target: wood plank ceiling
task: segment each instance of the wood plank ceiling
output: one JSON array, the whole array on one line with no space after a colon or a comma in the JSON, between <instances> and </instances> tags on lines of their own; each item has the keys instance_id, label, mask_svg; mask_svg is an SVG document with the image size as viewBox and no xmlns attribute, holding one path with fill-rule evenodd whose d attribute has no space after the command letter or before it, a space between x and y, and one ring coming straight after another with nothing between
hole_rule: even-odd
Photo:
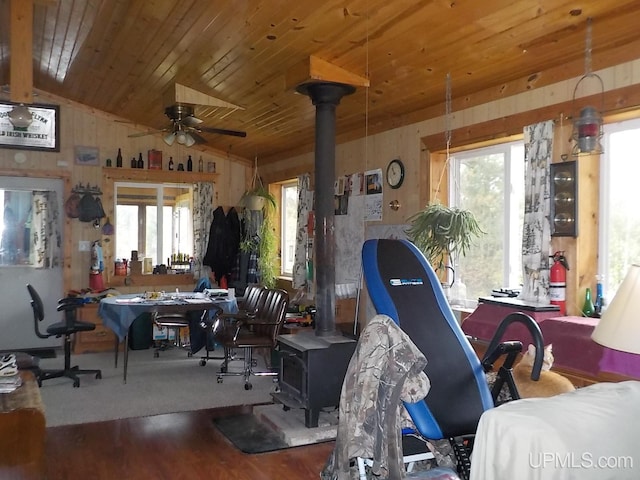
<instances>
[{"instance_id":1,"label":"wood plank ceiling","mask_svg":"<svg viewBox=\"0 0 640 480\"><path fill-rule=\"evenodd\" d=\"M369 88L359 87L354 95L344 98L337 110L338 140L356 138L444 113L445 75L451 73L454 111L475 102L581 75L584 71L586 18L593 17L593 70L636 58L640 45L640 1L624 0L335 0L313 1L266 0L34 0L33 88L93 107L156 130L169 126L164 113L166 92L177 83L245 108L241 110L196 105L196 113L205 126L247 131L247 138L202 134L210 147L266 162L313 149L315 110L308 98L294 93L285 83L286 73L313 55L371 81ZM10 85L10 0L0 0L0 85Z\"/></svg>"}]
</instances>

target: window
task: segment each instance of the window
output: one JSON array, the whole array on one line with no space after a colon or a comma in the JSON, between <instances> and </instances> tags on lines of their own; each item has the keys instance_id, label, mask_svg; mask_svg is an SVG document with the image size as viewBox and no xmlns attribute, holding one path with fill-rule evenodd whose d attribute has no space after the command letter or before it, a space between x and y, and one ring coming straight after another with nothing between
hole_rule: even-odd
<instances>
[{"instance_id":1,"label":"window","mask_svg":"<svg viewBox=\"0 0 640 480\"><path fill-rule=\"evenodd\" d=\"M292 276L295 256L297 221L298 197L298 192L297 181L292 181L282 184L281 195L281 270L281 274L285 276Z\"/></svg>"},{"instance_id":2,"label":"window","mask_svg":"<svg viewBox=\"0 0 640 480\"><path fill-rule=\"evenodd\" d=\"M193 233L191 207L192 192L190 186L170 184L141 184L119 182L115 183L116 204L116 247L115 254L117 259L130 259L132 250L138 250L139 258L150 257L153 265L172 263L172 255L179 255L188 258L193 255Z\"/></svg>"},{"instance_id":3,"label":"window","mask_svg":"<svg viewBox=\"0 0 640 480\"><path fill-rule=\"evenodd\" d=\"M605 153L601 156L600 189L599 257L598 271L602 281L605 303L610 302L625 276L631 264L640 261L640 211L637 206L640 202L640 190L637 183L640 176L640 160L636 143L640 135L640 119L605 125L603 143Z\"/></svg>"},{"instance_id":4,"label":"window","mask_svg":"<svg viewBox=\"0 0 640 480\"><path fill-rule=\"evenodd\" d=\"M521 141L502 144L458 153L450 159L450 205L469 210L475 215L481 227L487 233L475 240L472 247L463 258L457 259L454 267L456 279L466 285L466 307L473 307L478 297L490 295L492 290L498 288L520 288L522 281L522 241L524 198L524 145Z\"/></svg>"}]
</instances>

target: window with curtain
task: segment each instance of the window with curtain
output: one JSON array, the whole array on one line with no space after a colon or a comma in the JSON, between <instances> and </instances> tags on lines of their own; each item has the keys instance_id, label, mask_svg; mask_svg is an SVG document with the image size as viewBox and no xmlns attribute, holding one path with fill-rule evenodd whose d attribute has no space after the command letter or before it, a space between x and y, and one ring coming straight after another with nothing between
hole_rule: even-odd
<instances>
[{"instance_id":1,"label":"window with curtain","mask_svg":"<svg viewBox=\"0 0 640 480\"><path fill-rule=\"evenodd\" d=\"M632 120L605 125L603 142L604 152L600 159L600 207L598 271L602 281L605 304L611 301L632 263L640 263L640 211L637 207L640 203L640 190L637 185L640 177L640 160L636 143L640 135L640 119Z\"/></svg>"},{"instance_id":2,"label":"window with curtain","mask_svg":"<svg viewBox=\"0 0 640 480\"><path fill-rule=\"evenodd\" d=\"M466 286L466 307L474 307L478 297L490 295L492 290L498 288L520 288L522 281L522 242L524 199L524 141L519 141L459 152L450 158L449 184L450 188L450 205L469 210L475 215L481 227L487 233L475 240L465 257L460 258L454 267L456 278Z\"/></svg>"},{"instance_id":3,"label":"window with curtain","mask_svg":"<svg viewBox=\"0 0 640 480\"><path fill-rule=\"evenodd\" d=\"M295 257L298 207L298 191L297 180L283 183L281 191L281 243L280 247L281 251L281 275L291 277L293 274L293 269Z\"/></svg>"}]
</instances>

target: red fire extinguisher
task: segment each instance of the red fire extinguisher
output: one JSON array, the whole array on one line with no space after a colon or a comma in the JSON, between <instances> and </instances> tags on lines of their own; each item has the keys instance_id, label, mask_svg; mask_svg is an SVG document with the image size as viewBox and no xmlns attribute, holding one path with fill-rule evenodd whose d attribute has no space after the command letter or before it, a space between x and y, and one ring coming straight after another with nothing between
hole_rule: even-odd
<instances>
[{"instance_id":1,"label":"red fire extinguisher","mask_svg":"<svg viewBox=\"0 0 640 480\"><path fill-rule=\"evenodd\" d=\"M550 270L549 295L550 299L550 303L559 306L561 315L566 315L566 272L570 268L564 255L564 251L558 251L549 257L555 260Z\"/></svg>"}]
</instances>

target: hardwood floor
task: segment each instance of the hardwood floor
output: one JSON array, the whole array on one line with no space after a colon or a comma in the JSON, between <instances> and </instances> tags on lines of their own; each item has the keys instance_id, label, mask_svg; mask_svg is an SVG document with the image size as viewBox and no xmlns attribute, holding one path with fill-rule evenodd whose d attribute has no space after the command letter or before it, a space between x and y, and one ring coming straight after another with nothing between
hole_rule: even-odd
<instances>
[{"instance_id":1,"label":"hardwood floor","mask_svg":"<svg viewBox=\"0 0 640 480\"><path fill-rule=\"evenodd\" d=\"M225 480L312 479L317 479L335 443L330 442L254 455L245 454L238 450L213 426L212 419L216 417L251 412L251 406L204 410L77 425L46 428L46 464L47 480L68 480L81 479L104 480L157 480L161 479L182 480L216 479Z\"/></svg>"}]
</instances>

